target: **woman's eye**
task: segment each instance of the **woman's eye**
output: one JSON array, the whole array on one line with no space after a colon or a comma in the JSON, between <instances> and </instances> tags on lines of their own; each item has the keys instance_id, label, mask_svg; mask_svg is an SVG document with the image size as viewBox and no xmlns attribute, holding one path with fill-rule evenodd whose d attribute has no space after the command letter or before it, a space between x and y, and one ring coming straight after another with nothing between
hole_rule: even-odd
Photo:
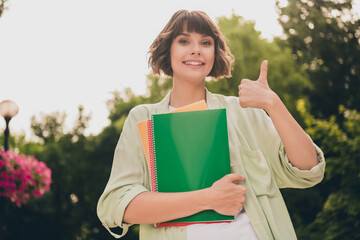
<instances>
[{"instance_id":1,"label":"woman's eye","mask_svg":"<svg viewBox=\"0 0 360 240\"><path fill-rule=\"evenodd\" d=\"M209 41L204 41L202 44L202 45L207 46L211 46L212 43Z\"/></svg>"},{"instance_id":2,"label":"woman's eye","mask_svg":"<svg viewBox=\"0 0 360 240\"><path fill-rule=\"evenodd\" d=\"M180 39L179 42L181 44L187 44L189 42L185 39Z\"/></svg>"}]
</instances>

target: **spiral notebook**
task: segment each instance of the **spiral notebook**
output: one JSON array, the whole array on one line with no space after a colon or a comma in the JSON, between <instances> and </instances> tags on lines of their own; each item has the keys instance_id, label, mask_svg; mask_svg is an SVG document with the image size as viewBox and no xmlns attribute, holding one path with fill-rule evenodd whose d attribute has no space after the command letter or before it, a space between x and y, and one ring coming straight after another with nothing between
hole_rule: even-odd
<instances>
[{"instance_id":1,"label":"spiral notebook","mask_svg":"<svg viewBox=\"0 0 360 240\"><path fill-rule=\"evenodd\" d=\"M148 120L143 120L145 121L137 122L137 127L141 142L144 153L145 158L148 168L149 172L151 172L150 165L149 147L148 136ZM177 109L172 111L171 112L171 113L178 112L197 111L202 110L207 110L207 106L205 101L201 99L201 101L196 102ZM150 177L151 179L151 174Z\"/></svg>"},{"instance_id":2,"label":"spiral notebook","mask_svg":"<svg viewBox=\"0 0 360 240\"><path fill-rule=\"evenodd\" d=\"M155 192L184 192L202 189L212 186L213 183L231 172L227 128L226 109L209 110L160 114L153 115L151 119L147 121L149 148L151 186L151 190ZM196 223L230 222L235 218L232 216L225 216L211 210L207 210L198 213L194 215L163 223L154 224L158 227L169 226L183 226Z\"/></svg>"}]
</instances>

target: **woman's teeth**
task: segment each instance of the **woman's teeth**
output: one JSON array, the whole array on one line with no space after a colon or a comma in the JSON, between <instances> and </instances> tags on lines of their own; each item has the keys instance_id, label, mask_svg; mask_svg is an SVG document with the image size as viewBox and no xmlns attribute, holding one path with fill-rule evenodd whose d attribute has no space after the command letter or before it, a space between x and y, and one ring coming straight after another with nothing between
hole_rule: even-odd
<instances>
[{"instance_id":1,"label":"woman's teeth","mask_svg":"<svg viewBox=\"0 0 360 240\"><path fill-rule=\"evenodd\" d=\"M203 63L199 62L183 62L187 65L189 65L198 66L203 65Z\"/></svg>"}]
</instances>

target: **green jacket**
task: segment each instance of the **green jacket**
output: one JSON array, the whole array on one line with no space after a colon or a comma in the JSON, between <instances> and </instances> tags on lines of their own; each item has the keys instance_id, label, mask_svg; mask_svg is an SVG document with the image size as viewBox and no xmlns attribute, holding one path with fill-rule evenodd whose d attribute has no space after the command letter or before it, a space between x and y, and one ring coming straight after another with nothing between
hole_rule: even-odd
<instances>
[{"instance_id":1,"label":"green jacket","mask_svg":"<svg viewBox=\"0 0 360 240\"><path fill-rule=\"evenodd\" d=\"M314 143L318 156L319 164L310 170L301 170L293 166L288 159L282 142L271 120L263 110L251 108L241 108L237 97L229 97L211 93L206 90L206 101L209 109L227 108L228 131L231 166L232 172L240 174L245 176L244 185L246 189L244 208L259 239L263 240L276 239L296 239L296 235L290 218L279 188L305 188L313 186L323 179L325 168L324 154ZM139 105L131 110L124 124L123 130L115 150L111 175L104 191L99 200L97 207L98 216L104 226L113 236L118 238L125 235L131 225L123 222L124 211L132 199L139 194L150 189L149 175L136 125L137 122L150 118L152 114L164 113L168 111L170 92L162 101L156 104ZM140 224L140 240L186 240L186 227L179 227L157 228L150 224ZM118 226L123 229L122 235L113 234L109 229Z\"/></svg>"}]
</instances>

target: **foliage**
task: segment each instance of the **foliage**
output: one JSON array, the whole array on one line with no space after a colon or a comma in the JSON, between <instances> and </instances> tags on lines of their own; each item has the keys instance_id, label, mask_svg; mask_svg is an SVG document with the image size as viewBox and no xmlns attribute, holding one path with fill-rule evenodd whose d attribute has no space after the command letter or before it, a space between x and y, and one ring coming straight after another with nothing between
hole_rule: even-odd
<instances>
[{"instance_id":1,"label":"foliage","mask_svg":"<svg viewBox=\"0 0 360 240\"><path fill-rule=\"evenodd\" d=\"M299 65L305 68L313 87L307 89L310 105L301 100L298 104L298 109L301 113L307 131L318 145L323 149L327 160L326 176L323 182L314 188L300 191L294 190L284 190L283 192L300 239L358 239L360 235L359 227L360 223L359 210L360 205L359 186L360 171L358 162L360 158L359 130L360 126L359 114L360 106L360 96L358 92L360 88L360 69L357 64L360 59L360 20L355 18L352 12L352 1L302 0L288 0L287 6L282 6L278 1L279 21L283 28L284 32L283 40L277 39L280 45L289 46Z\"/></svg>"},{"instance_id":2,"label":"foliage","mask_svg":"<svg viewBox=\"0 0 360 240\"><path fill-rule=\"evenodd\" d=\"M147 87L148 91L147 95L147 99L149 103L155 103L161 101L166 95L172 87L172 78L170 78L162 76L155 76L151 74L147 74Z\"/></svg>"},{"instance_id":3,"label":"foliage","mask_svg":"<svg viewBox=\"0 0 360 240\"><path fill-rule=\"evenodd\" d=\"M343 119L343 125L339 125L334 115L327 120L320 120L313 117L307 110L304 100L299 100L297 105L306 125L306 130L325 153L327 165L324 182L314 188L302 193L295 190L285 191L285 197L290 206L289 210L294 218L295 228L300 239L360 239L360 193L356 190L360 188L360 167L359 163L360 157L360 113L355 110L351 110L347 109L343 106L339 106L339 114ZM306 206L303 201L307 202ZM305 208L297 206L304 206Z\"/></svg>"},{"instance_id":4,"label":"foliage","mask_svg":"<svg viewBox=\"0 0 360 240\"><path fill-rule=\"evenodd\" d=\"M63 134L64 130L64 124L66 116L66 114L57 112L55 112L55 113L47 115L41 114L41 120L37 119L34 115L31 119L31 127L35 136L37 136L44 144L51 143L58 141Z\"/></svg>"},{"instance_id":5,"label":"foliage","mask_svg":"<svg viewBox=\"0 0 360 240\"><path fill-rule=\"evenodd\" d=\"M270 86L280 97L288 108L291 113L296 114L295 101L300 98L305 98L304 93L304 89L311 86L306 76L304 69L298 66L292 56L290 48L280 46L276 41L270 42L260 37L260 32L256 31L254 22L246 20L239 16L233 15L229 18L223 17L218 20L218 25L228 41L230 49L235 58L235 62L233 66L232 77L215 81L207 82L207 86L210 91L227 95L238 96L238 86L243 78L257 80L259 75L261 62L267 58L269 62L268 81Z\"/></svg>"},{"instance_id":6,"label":"foliage","mask_svg":"<svg viewBox=\"0 0 360 240\"><path fill-rule=\"evenodd\" d=\"M8 8L6 6L8 5L6 4L7 2L7 0L0 0L0 17L1 17L5 9L6 10Z\"/></svg>"},{"instance_id":7,"label":"foliage","mask_svg":"<svg viewBox=\"0 0 360 240\"><path fill-rule=\"evenodd\" d=\"M315 125L308 127L309 131L314 137L321 144L328 155L327 162L327 173L325 181L331 191L324 205L322 210L318 215L315 221L315 225L324 235L324 239L360 239L360 195L357 189L360 189L360 167L359 163L360 157L360 113L354 110L350 110L340 105L339 113L343 118L343 124L339 125L335 123L334 115L331 117L329 122L321 121L315 121Z\"/></svg>"},{"instance_id":8,"label":"foliage","mask_svg":"<svg viewBox=\"0 0 360 240\"><path fill-rule=\"evenodd\" d=\"M29 236L38 240L52 239L56 240L69 239L114 239L102 226L96 215L96 207L97 201L105 186L110 173L113 154L122 126L115 117L111 125L107 127L97 136L85 136L84 132L90 120L90 116L84 115L84 108L80 105L77 120L74 125L68 132L64 132L65 115L57 112L33 118L32 126L35 134L40 142L29 142L20 137L15 137L17 151L34 152L37 158L45 162L52 170L52 188L50 192L36 201L29 201L29 204L19 209L14 208L8 204L6 218L8 224L7 235L13 239L22 239ZM119 93L122 97L118 104L108 105L121 110L131 98L136 98L133 94ZM124 239L136 239L137 235L134 227ZM127 114L126 110L117 116L121 118L126 118ZM108 109L113 113L113 109ZM123 101L123 105L119 104Z\"/></svg>"},{"instance_id":9,"label":"foliage","mask_svg":"<svg viewBox=\"0 0 360 240\"><path fill-rule=\"evenodd\" d=\"M277 2L279 13L279 21L283 28L285 41L282 44L290 47L299 64L305 68L312 84L314 88L307 88L311 103L311 112L316 116L323 118L338 114L338 106L343 105L350 109L360 110L360 96L357 91L360 87L360 69L358 64L360 60L360 20L355 18L352 12L352 0L337 1L319 0L288 0L288 4L284 6Z\"/></svg>"},{"instance_id":10,"label":"foliage","mask_svg":"<svg viewBox=\"0 0 360 240\"><path fill-rule=\"evenodd\" d=\"M151 103L155 103L161 100L168 92L172 86L172 78L170 78L149 74L147 76L147 94L144 96L137 96L128 88L121 92L113 92L113 98L106 103L110 111L109 120L110 118L111 123L115 125L119 131L122 129L122 125L129 111L134 107L140 104Z\"/></svg>"},{"instance_id":11,"label":"foliage","mask_svg":"<svg viewBox=\"0 0 360 240\"><path fill-rule=\"evenodd\" d=\"M37 198L41 196L46 192L50 190L51 178L51 171L44 162L39 161L32 156L18 155L11 151L0 151L0 195L8 198L19 207L23 204L26 204L31 197Z\"/></svg>"}]
</instances>

